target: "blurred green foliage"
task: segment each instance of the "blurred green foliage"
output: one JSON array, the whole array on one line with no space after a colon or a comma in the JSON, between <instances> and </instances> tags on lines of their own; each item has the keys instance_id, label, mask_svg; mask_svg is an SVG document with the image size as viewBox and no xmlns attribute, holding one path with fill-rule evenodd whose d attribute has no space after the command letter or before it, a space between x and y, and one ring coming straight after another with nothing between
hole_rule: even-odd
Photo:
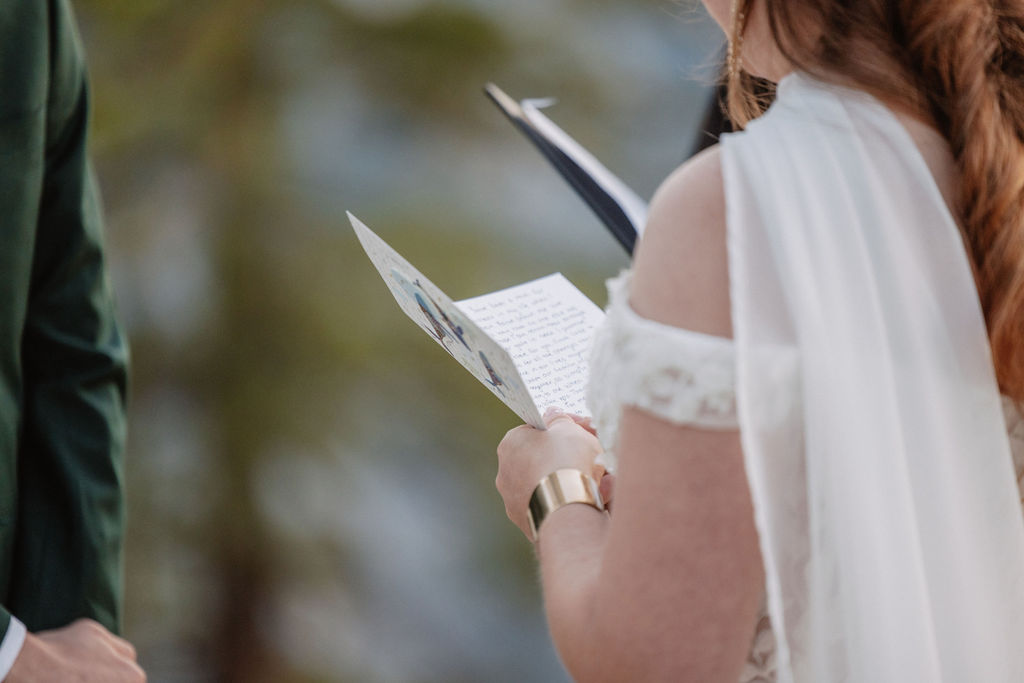
<instances>
[{"instance_id":1,"label":"blurred green foliage","mask_svg":"<svg viewBox=\"0 0 1024 683\"><path fill-rule=\"evenodd\" d=\"M402 316L347 227L342 209L351 208L456 299L561 270L603 305L602 280L627 263L617 246L480 95L481 84L494 79L523 95L556 93L566 99L570 128L612 161L644 178L642 192L684 156L704 97L680 72L715 52L705 24L664 21L678 10L670 3L335 0L79 0L76 5L90 61L93 98L93 151L105 195L113 279L133 348L126 629L153 681L507 681L564 679L546 636L529 547L506 521L493 485L495 444L517 419Z\"/></svg>"}]
</instances>

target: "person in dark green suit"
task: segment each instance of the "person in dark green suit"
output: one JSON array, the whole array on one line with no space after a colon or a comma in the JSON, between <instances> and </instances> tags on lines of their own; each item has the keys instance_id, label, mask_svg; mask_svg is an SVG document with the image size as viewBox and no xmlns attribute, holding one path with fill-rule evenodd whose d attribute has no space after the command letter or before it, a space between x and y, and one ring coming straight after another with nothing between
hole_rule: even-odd
<instances>
[{"instance_id":1,"label":"person in dark green suit","mask_svg":"<svg viewBox=\"0 0 1024 683\"><path fill-rule=\"evenodd\" d=\"M0 680L23 681L80 680L126 681L145 680L131 645L116 636L120 622L123 521L122 453L125 435L126 346L116 324L104 263L98 195L86 155L88 96L82 52L68 0L6 0L0 4Z\"/></svg>"}]
</instances>

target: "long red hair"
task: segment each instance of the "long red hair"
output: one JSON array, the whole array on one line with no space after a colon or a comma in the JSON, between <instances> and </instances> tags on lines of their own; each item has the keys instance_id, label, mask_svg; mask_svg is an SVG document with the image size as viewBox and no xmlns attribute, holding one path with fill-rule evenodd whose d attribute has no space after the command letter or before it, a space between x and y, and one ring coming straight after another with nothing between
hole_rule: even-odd
<instances>
[{"instance_id":1,"label":"long red hair","mask_svg":"<svg viewBox=\"0 0 1024 683\"><path fill-rule=\"evenodd\" d=\"M730 62L740 64L744 19L759 1L765 5L771 31L783 54L795 67L825 80L840 81L868 92L892 107L934 125L950 144L960 175L957 208L986 320L996 373L1002 392L1018 401L1024 401L1024 1L1010 0L735 0ZM739 68L730 68L728 114L741 126L764 109L752 79Z\"/></svg>"}]
</instances>

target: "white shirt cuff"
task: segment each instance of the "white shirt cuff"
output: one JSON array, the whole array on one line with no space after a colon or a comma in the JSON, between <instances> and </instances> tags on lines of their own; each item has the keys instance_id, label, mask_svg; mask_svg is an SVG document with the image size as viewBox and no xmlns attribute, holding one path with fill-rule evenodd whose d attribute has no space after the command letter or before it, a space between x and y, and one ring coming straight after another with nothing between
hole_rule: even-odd
<instances>
[{"instance_id":1,"label":"white shirt cuff","mask_svg":"<svg viewBox=\"0 0 1024 683\"><path fill-rule=\"evenodd\" d=\"M0 682L5 679L13 666L15 661L20 653L26 637L27 632L26 628L22 622L16 618L11 616L8 628L0 645Z\"/></svg>"}]
</instances>

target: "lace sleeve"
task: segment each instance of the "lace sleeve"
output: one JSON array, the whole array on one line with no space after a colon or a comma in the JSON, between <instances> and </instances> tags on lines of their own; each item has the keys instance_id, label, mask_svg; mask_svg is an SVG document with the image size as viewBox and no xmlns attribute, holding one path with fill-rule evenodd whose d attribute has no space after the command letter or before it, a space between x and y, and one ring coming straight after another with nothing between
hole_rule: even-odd
<instances>
[{"instance_id":1,"label":"lace sleeve","mask_svg":"<svg viewBox=\"0 0 1024 683\"><path fill-rule=\"evenodd\" d=\"M641 317L633 311L628 302L630 271L608 281L609 301L606 320L596 335L592 351L588 404L600 438L608 452L614 447L619 418L623 405L635 406L671 423L727 430L738 428L735 397L735 359L732 341L663 324ZM615 463L610 453L606 458L606 465Z\"/></svg>"},{"instance_id":2,"label":"lace sleeve","mask_svg":"<svg viewBox=\"0 0 1024 683\"><path fill-rule=\"evenodd\" d=\"M1021 501L1024 506L1024 417L1013 400L1004 396L1002 400L1007 429Z\"/></svg>"}]
</instances>

